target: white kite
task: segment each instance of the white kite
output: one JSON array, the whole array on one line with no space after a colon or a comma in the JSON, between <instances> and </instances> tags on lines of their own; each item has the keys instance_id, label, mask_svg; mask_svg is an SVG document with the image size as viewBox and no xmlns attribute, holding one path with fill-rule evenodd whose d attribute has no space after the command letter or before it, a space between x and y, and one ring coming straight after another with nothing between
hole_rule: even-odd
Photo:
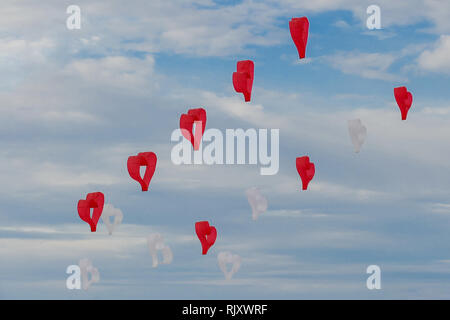
<instances>
[{"instance_id":1,"label":"white kite","mask_svg":"<svg viewBox=\"0 0 450 320\"><path fill-rule=\"evenodd\" d=\"M366 138L367 134L367 129L362 123L360 119L354 119L352 120L348 120L348 128L350 137L354 147L355 152L358 154Z\"/></svg>"},{"instance_id":2,"label":"white kite","mask_svg":"<svg viewBox=\"0 0 450 320\"><path fill-rule=\"evenodd\" d=\"M224 251L219 253L217 257L219 266L223 273L224 273L226 280L230 280L233 276L239 269L241 265L241 258L239 255L226 251ZM228 271L227 265L231 263L231 269Z\"/></svg>"},{"instance_id":3,"label":"white kite","mask_svg":"<svg viewBox=\"0 0 450 320\"><path fill-rule=\"evenodd\" d=\"M246 194L250 205L252 210L252 218L253 220L257 220L260 214L264 213L267 209L268 208L268 204L267 200L260 192L256 187L253 187L246 190Z\"/></svg>"},{"instance_id":4,"label":"white kite","mask_svg":"<svg viewBox=\"0 0 450 320\"><path fill-rule=\"evenodd\" d=\"M152 257L153 264L151 265L155 268L159 265L158 251L161 251L162 255L162 259L161 264L170 264L173 259L173 254L169 246L164 243L164 239L162 235L158 233L154 233L156 234L151 234L147 236L147 240L150 253Z\"/></svg>"},{"instance_id":5,"label":"white kite","mask_svg":"<svg viewBox=\"0 0 450 320\"><path fill-rule=\"evenodd\" d=\"M79 261L80 272L81 270L82 286L84 290L87 290L90 286L91 284L99 282L100 278L100 277L98 269L93 266L91 261L86 258L84 258ZM90 273L90 278L89 276Z\"/></svg>"},{"instance_id":6,"label":"white kite","mask_svg":"<svg viewBox=\"0 0 450 320\"><path fill-rule=\"evenodd\" d=\"M107 227L108 230L110 235L112 235L112 233L116 227L116 226L120 225L123 219L123 214L121 210L117 208L110 204L105 204L103 209L102 216L101 216L103 221ZM110 217L114 217L114 218L112 222L111 221Z\"/></svg>"}]
</instances>

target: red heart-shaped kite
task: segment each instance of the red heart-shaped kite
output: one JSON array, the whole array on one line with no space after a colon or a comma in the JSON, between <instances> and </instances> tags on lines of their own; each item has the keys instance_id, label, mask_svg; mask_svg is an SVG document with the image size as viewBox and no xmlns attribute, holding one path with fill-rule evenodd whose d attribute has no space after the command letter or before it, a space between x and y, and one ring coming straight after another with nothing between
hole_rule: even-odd
<instances>
[{"instance_id":1,"label":"red heart-shaped kite","mask_svg":"<svg viewBox=\"0 0 450 320\"><path fill-rule=\"evenodd\" d=\"M406 120L407 116L407 114L412 104L412 102L413 98L411 93L407 91L407 88L403 86L404 87L400 87L394 88L394 93L395 99L400 109L401 113L402 120Z\"/></svg>"},{"instance_id":2,"label":"red heart-shaped kite","mask_svg":"<svg viewBox=\"0 0 450 320\"><path fill-rule=\"evenodd\" d=\"M246 102L249 102L251 99L251 94L254 76L254 65L253 61L249 60L243 61L237 61L237 72L233 72L232 80L235 91L239 93L243 93Z\"/></svg>"},{"instance_id":3,"label":"red heart-shaped kite","mask_svg":"<svg viewBox=\"0 0 450 320\"><path fill-rule=\"evenodd\" d=\"M194 150L198 150L200 145L203 134L205 130L206 122L207 118L206 115L206 111L202 108L195 109L190 109L187 114L182 114L180 118L180 128L183 135L188 141L190 141L193 146ZM194 125L196 125L195 130L195 137L193 133Z\"/></svg>"},{"instance_id":4,"label":"red heart-shaped kite","mask_svg":"<svg viewBox=\"0 0 450 320\"><path fill-rule=\"evenodd\" d=\"M148 191L148 187L151 180L154 174L156 168L157 158L156 154L152 152L142 152L135 156L130 156L127 161L127 167L130 177L139 182L142 188L142 191ZM143 178L141 178L140 169L141 166L147 166Z\"/></svg>"},{"instance_id":5,"label":"red heart-shaped kite","mask_svg":"<svg viewBox=\"0 0 450 320\"><path fill-rule=\"evenodd\" d=\"M101 216L103 210L104 204L104 194L100 192L96 192L92 193L88 193L85 200L79 200L77 210L78 208L78 213L81 219L89 224L91 228L91 232L95 232L98 221ZM91 219L90 212L91 207L93 210L92 218Z\"/></svg>"},{"instance_id":6,"label":"red heart-shaped kite","mask_svg":"<svg viewBox=\"0 0 450 320\"><path fill-rule=\"evenodd\" d=\"M309 28L309 22L306 16L299 18L292 18L289 25L291 36L298 51L299 57L300 59L305 58L305 53L307 44Z\"/></svg>"},{"instance_id":7,"label":"red heart-shaped kite","mask_svg":"<svg viewBox=\"0 0 450 320\"><path fill-rule=\"evenodd\" d=\"M311 180L313 179L315 172L315 168L314 163L310 162L309 157L307 156L302 156L304 157L300 157L296 158L296 167L302 181L302 188L303 190L307 190L308 185Z\"/></svg>"},{"instance_id":8,"label":"red heart-shaped kite","mask_svg":"<svg viewBox=\"0 0 450 320\"><path fill-rule=\"evenodd\" d=\"M215 243L217 236L217 232L215 227L214 226L210 226L208 221L201 221L195 223L195 230L198 237L201 243L202 247L202 255L206 255L210 247Z\"/></svg>"}]
</instances>

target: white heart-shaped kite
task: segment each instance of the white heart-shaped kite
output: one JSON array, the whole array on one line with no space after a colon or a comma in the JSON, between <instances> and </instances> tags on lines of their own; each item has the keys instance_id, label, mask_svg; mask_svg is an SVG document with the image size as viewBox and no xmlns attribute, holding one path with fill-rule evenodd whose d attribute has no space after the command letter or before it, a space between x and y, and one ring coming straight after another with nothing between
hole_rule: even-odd
<instances>
[{"instance_id":1,"label":"white heart-shaped kite","mask_svg":"<svg viewBox=\"0 0 450 320\"><path fill-rule=\"evenodd\" d=\"M350 137L356 153L358 153L360 150L366 138L367 134L367 129L362 123L360 119L354 119L352 120L348 120L348 128Z\"/></svg>"},{"instance_id":2,"label":"white heart-shaped kite","mask_svg":"<svg viewBox=\"0 0 450 320\"><path fill-rule=\"evenodd\" d=\"M152 257L152 265L155 269L159 263L158 255L158 251L161 251L162 255L162 264L170 264L173 259L173 254L169 246L164 243L164 239L162 235L158 233L154 233L147 236L147 240L150 253Z\"/></svg>"},{"instance_id":3,"label":"white heart-shaped kite","mask_svg":"<svg viewBox=\"0 0 450 320\"><path fill-rule=\"evenodd\" d=\"M84 258L79 261L79 265L81 273L82 281L82 286L84 290L87 290L90 286L91 284L99 282L100 278L99 272L97 268L94 267L89 259L85 258ZM89 276L90 273L90 278Z\"/></svg>"},{"instance_id":4,"label":"white heart-shaped kite","mask_svg":"<svg viewBox=\"0 0 450 320\"><path fill-rule=\"evenodd\" d=\"M121 210L117 208L110 204L105 204L104 207L103 211L101 216L103 221L107 227L108 230L110 235L111 235L115 228L117 226L122 223L123 218L123 214ZM114 217L113 221L111 223L110 217Z\"/></svg>"},{"instance_id":5,"label":"white heart-shaped kite","mask_svg":"<svg viewBox=\"0 0 450 320\"><path fill-rule=\"evenodd\" d=\"M257 220L259 215L267 210L268 206L268 204L267 200L260 192L256 187L253 187L246 190L246 194L247 198L252 210L252 218L253 220Z\"/></svg>"},{"instance_id":6,"label":"white heart-shaped kite","mask_svg":"<svg viewBox=\"0 0 450 320\"><path fill-rule=\"evenodd\" d=\"M226 251L224 251L219 253L217 257L219 266L223 273L224 273L226 280L230 280L233 276L239 269L241 265L241 258L239 255ZM229 272L227 266L227 265L231 263L231 268Z\"/></svg>"}]
</instances>

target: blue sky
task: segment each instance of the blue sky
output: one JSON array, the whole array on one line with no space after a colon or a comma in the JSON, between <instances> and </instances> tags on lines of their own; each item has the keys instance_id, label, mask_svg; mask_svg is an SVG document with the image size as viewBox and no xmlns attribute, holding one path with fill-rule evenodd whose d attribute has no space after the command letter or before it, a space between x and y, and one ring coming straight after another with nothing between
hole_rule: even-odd
<instances>
[{"instance_id":1,"label":"blue sky","mask_svg":"<svg viewBox=\"0 0 450 320\"><path fill-rule=\"evenodd\" d=\"M450 298L450 164L449 94L450 57L450 4L432 0L402 2L380 1L382 30L367 30L365 12L371 1L344 0L298 1L158 1L43 1L5 1L0 12L0 129L3 147L0 152L0 298L127 299L260 299L349 298L385 299ZM172 131L178 128L180 115L192 107L204 107L208 115L207 128L280 128L280 170L276 176L261 176L256 165L174 166L170 159ZM103 191L107 202L122 210L125 219L111 237L100 220L97 233L89 233L89 226L78 217L76 205L88 192ZM127 175L126 158L145 150L158 154L158 164L148 192L140 192L138 184ZM89 258L99 270L101 280L86 291L65 289L66 268L84 258ZM251 103L244 103L242 95L235 93L230 79L238 60L251 59L255 64L255 77ZM145 237L154 231L162 234L175 255L172 263L153 268ZM305 60L300 63L287 26L290 18L308 16L310 31ZM205 257L193 228L198 220L207 220L218 229L218 239ZM244 190L257 186L268 199L269 210L253 222ZM316 167L316 174L307 192L301 190L294 158L308 154ZM218 265L216 256L223 250L242 256L242 265L231 281L226 281ZM347 128L347 119L360 118L369 133L360 153L354 154ZM415 97L406 122L401 120L392 88L405 85ZM373 263L382 267L382 290L367 290L365 269ZM66 30L66 8L73 3L81 7L81 30Z\"/></svg>"}]
</instances>

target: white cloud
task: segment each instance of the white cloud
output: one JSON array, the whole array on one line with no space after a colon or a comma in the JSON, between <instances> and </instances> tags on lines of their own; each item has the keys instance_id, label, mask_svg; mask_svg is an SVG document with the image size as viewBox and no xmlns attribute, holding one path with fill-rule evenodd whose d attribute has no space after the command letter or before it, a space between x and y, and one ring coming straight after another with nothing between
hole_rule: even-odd
<instances>
[{"instance_id":1,"label":"white cloud","mask_svg":"<svg viewBox=\"0 0 450 320\"><path fill-rule=\"evenodd\" d=\"M427 50L421 53L417 60L418 66L420 69L427 71L450 74L450 35L442 35L436 43L433 49Z\"/></svg>"},{"instance_id":2,"label":"white cloud","mask_svg":"<svg viewBox=\"0 0 450 320\"><path fill-rule=\"evenodd\" d=\"M93 115L78 111L59 111L53 110L55 111L45 111L39 114L43 120L47 121L56 122L63 122L84 123L101 123L101 119Z\"/></svg>"},{"instance_id":3,"label":"white cloud","mask_svg":"<svg viewBox=\"0 0 450 320\"><path fill-rule=\"evenodd\" d=\"M339 28L341 28L346 29L350 27L350 25L344 20L337 20L333 25Z\"/></svg>"},{"instance_id":4,"label":"white cloud","mask_svg":"<svg viewBox=\"0 0 450 320\"><path fill-rule=\"evenodd\" d=\"M155 62L153 56L147 55L145 59L131 58L123 56L111 56L99 59L89 59L75 60L66 67L65 74L79 76L81 81L96 85L109 86L132 89L141 88L148 85L151 79Z\"/></svg>"},{"instance_id":5,"label":"white cloud","mask_svg":"<svg viewBox=\"0 0 450 320\"><path fill-rule=\"evenodd\" d=\"M2 75L0 78L0 89L6 89L13 88L30 73L41 68L49 62L49 57L53 52L57 44L54 40L47 37L29 40L20 38L7 37L3 38L0 38L0 71Z\"/></svg>"},{"instance_id":6,"label":"white cloud","mask_svg":"<svg viewBox=\"0 0 450 320\"><path fill-rule=\"evenodd\" d=\"M115 231L113 235L109 235L107 229L102 220L99 220L96 233L91 233L87 224L80 219L78 224L53 224L52 226L40 225L8 226L1 226L0 231L4 232L19 233L25 233L32 237L21 238L17 237L13 238L4 237L0 237L0 255L8 259L36 256L45 257L52 260L60 259L61 257L70 258L77 258L84 255L99 256L106 256L109 254L114 254L120 256L128 252L147 251L147 235L155 232L159 232L164 235L165 241L171 245L183 246L184 245L191 245L197 241L195 233L189 234L184 233L177 229L158 226L153 226L126 224L121 224ZM129 213L125 212L124 220ZM74 215L78 216L75 209Z\"/></svg>"},{"instance_id":7,"label":"white cloud","mask_svg":"<svg viewBox=\"0 0 450 320\"><path fill-rule=\"evenodd\" d=\"M72 167L67 167L63 168L58 165L47 163L39 167L39 169L35 169L31 175L31 180L37 185L55 187L73 187L86 186L91 184L106 186L118 183L120 180L116 177L109 174L96 171L88 171L84 168L82 172L74 172Z\"/></svg>"},{"instance_id":8,"label":"white cloud","mask_svg":"<svg viewBox=\"0 0 450 320\"><path fill-rule=\"evenodd\" d=\"M12 62L19 63L19 62L28 64L35 63L42 63L45 61L50 50L56 46L54 40L45 37L38 40L29 41L24 39L18 38L2 38L0 42L0 64L11 64Z\"/></svg>"},{"instance_id":9,"label":"white cloud","mask_svg":"<svg viewBox=\"0 0 450 320\"><path fill-rule=\"evenodd\" d=\"M450 114L450 107L426 107L424 108L423 109L423 113L425 114L442 116Z\"/></svg>"},{"instance_id":10,"label":"white cloud","mask_svg":"<svg viewBox=\"0 0 450 320\"><path fill-rule=\"evenodd\" d=\"M356 19L361 22L361 28L365 28L365 24L367 17L366 9L369 5L376 4L381 8L381 23L383 29L391 28L397 26L403 26L412 25L426 21L430 22L431 26L425 31L439 33L450 32L450 22L448 19L448 13L450 10L450 3L446 1L432 0L418 0L402 1L380 0L375 2L371 0L322 0L318 1L298 0L283 0L282 3L300 11L319 12L339 10L344 10L351 11Z\"/></svg>"},{"instance_id":11,"label":"white cloud","mask_svg":"<svg viewBox=\"0 0 450 320\"><path fill-rule=\"evenodd\" d=\"M446 203L434 203L436 204L432 204L431 209L432 212L442 214L450 214L450 204Z\"/></svg>"},{"instance_id":12,"label":"white cloud","mask_svg":"<svg viewBox=\"0 0 450 320\"><path fill-rule=\"evenodd\" d=\"M395 62L397 58L395 55L387 53L371 53L349 52L340 52L329 56L324 57L324 60L330 64L333 68L337 69L346 74L356 75L364 78L391 81L405 81L405 78L393 73L389 72L391 65Z\"/></svg>"},{"instance_id":13,"label":"white cloud","mask_svg":"<svg viewBox=\"0 0 450 320\"><path fill-rule=\"evenodd\" d=\"M326 217L330 216L328 214L318 213L312 212L308 210L292 209L293 210L287 209L280 209L278 210L268 210L267 212L263 213L263 217L271 217L278 218L282 217L289 218L303 218L310 217L315 218Z\"/></svg>"},{"instance_id":14,"label":"white cloud","mask_svg":"<svg viewBox=\"0 0 450 320\"><path fill-rule=\"evenodd\" d=\"M38 5L31 1L22 1L4 0L0 17L0 30L7 34L11 30L15 30L19 38L34 40L42 34L57 41L64 53L80 52L79 42L83 44L95 52L103 54L133 50L151 52L168 52L200 56L227 56L248 53L251 46L271 46L290 41L286 25L279 27L279 20L297 14L305 14L344 10L350 11L360 22L363 29L367 16L365 9L373 2L356 0L322 1L296 0L275 1L271 0L254 2L246 0L235 4L219 5L212 2L201 3L195 2L153 0L130 5L112 0L107 3L94 3L81 0L79 4L82 9L82 29L72 33L64 27L67 16L64 9L58 1L50 0L43 4ZM431 32L450 32L450 24L445 14L448 4L439 3L434 0L399 2L380 0L379 4L382 11L382 24L384 29L397 25L412 25L426 20L434 23ZM343 19L337 21L337 26L345 26Z\"/></svg>"}]
</instances>

